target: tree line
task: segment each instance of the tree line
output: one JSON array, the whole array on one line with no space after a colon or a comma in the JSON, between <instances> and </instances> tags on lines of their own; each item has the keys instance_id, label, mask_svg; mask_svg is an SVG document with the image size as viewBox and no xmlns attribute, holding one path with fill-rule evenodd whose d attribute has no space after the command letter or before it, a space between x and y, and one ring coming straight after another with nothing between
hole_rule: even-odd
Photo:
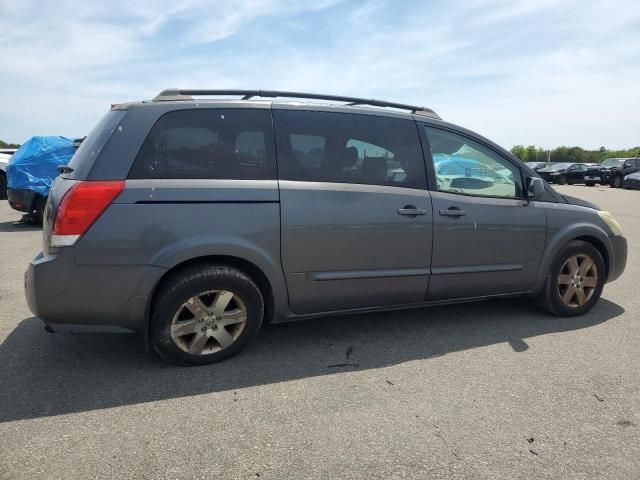
<instances>
[{"instance_id":1,"label":"tree line","mask_svg":"<svg viewBox=\"0 0 640 480\"><path fill-rule=\"evenodd\" d=\"M609 150L603 146L596 150L586 150L580 147L573 147L561 146L549 151L533 145L526 146L516 145L511 148L511 153L526 162L545 161L557 162L580 163L598 163L608 158L626 158L640 156L640 146L622 150Z\"/></svg>"},{"instance_id":2,"label":"tree line","mask_svg":"<svg viewBox=\"0 0 640 480\"><path fill-rule=\"evenodd\" d=\"M7 149L16 148L16 149L20 147L20 145L18 144L7 143L1 140L0 141L0 148L5 148Z\"/></svg>"}]
</instances>

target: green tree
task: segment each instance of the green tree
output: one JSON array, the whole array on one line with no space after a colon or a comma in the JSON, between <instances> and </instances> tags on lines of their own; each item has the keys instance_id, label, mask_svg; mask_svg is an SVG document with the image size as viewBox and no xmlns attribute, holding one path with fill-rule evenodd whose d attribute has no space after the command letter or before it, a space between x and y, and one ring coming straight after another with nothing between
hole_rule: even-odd
<instances>
[{"instance_id":1,"label":"green tree","mask_svg":"<svg viewBox=\"0 0 640 480\"><path fill-rule=\"evenodd\" d=\"M538 161L537 156L537 150L535 146L533 145L529 145L528 147L527 145L525 156L526 154L526 161L531 162L533 162Z\"/></svg>"},{"instance_id":2,"label":"green tree","mask_svg":"<svg viewBox=\"0 0 640 480\"><path fill-rule=\"evenodd\" d=\"M18 144L7 143L1 140L0 141L0 148L16 148L16 149L20 147L20 145Z\"/></svg>"},{"instance_id":3,"label":"green tree","mask_svg":"<svg viewBox=\"0 0 640 480\"><path fill-rule=\"evenodd\" d=\"M571 162L594 163L600 162L607 158L621 158L640 157L640 146L618 150L609 150L604 147L594 150L586 150L581 147L575 146L570 147L564 146L560 146L550 150L550 160L553 162ZM532 145L525 147L521 145L514 145L511 150L512 153L523 161L547 161L547 151L540 147L536 147Z\"/></svg>"},{"instance_id":4,"label":"green tree","mask_svg":"<svg viewBox=\"0 0 640 480\"><path fill-rule=\"evenodd\" d=\"M525 161L525 152L526 154L525 148L521 145L515 145L510 150L512 154L520 159L520 160Z\"/></svg>"}]
</instances>

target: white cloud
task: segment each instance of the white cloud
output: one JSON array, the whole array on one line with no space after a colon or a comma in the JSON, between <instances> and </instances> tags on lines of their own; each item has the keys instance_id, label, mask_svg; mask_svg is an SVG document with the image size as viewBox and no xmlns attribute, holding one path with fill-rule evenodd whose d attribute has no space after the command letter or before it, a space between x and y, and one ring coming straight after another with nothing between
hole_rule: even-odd
<instances>
[{"instance_id":1,"label":"white cloud","mask_svg":"<svg viewBox=\"0 0 640 480\"><path fill-rule=\"evenodd\" d=\"M48 3L25 1L18 3L0 0L0 57L7 68L0 77L0 140L21 141L33 134L84 135L111 103L151 97L165 87L226 87L303 90L373 97L432 106L449 120L468 126L508 147L517 143L534 143L548 148L560 144L619 147L639 144L636 112L640 110L640 90L636 85L640 70L640 3L622 0L583 3L576 0L525 2L498 0L472 0L459 4L373 1L355 6L333 0L310 3L291 0L211 1L198 0L91 3L87 5L66 0Z\"/></svg>"}]
</instances>

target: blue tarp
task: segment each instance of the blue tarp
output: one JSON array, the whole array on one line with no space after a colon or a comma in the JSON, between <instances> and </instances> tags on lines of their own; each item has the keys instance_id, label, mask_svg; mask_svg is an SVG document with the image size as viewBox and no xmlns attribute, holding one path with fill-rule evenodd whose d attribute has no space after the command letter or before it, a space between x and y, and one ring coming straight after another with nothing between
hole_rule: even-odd
<instances>
[{"instance_id":1,"label":"blue tarp","mask_svg":"<svg viewBox=\"0 0 640 480\"><path fill-rule=\"evenodd\" d=\"M8 189L28 189L46 197L54 180L59 174L56 166L68 163L74 154L73 139L60 136L34 136L26 142L13 154L7 167Z\"/></svg>"}]
</instances>

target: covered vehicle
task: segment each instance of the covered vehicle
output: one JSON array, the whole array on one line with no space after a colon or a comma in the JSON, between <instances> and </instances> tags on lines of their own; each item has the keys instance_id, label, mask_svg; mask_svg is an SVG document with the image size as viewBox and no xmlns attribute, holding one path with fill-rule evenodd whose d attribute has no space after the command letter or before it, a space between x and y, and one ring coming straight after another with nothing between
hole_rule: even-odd
<instances>
[{"instance_id":1,"label":"covered vehicle","mask_svg":"<svg viewBox=\"0 0 640 480\"><path fill-rule=\"evenodd\" d=\"M44 207L51 186L54 180L59 174L58 167L69 162L74 152L73 139L60 136L34 136L22 145L15 153L7 166L7 176L8 184L7 194L10 205L13 209L31 214L36 221L41 220Z\"/></svg>"}]
</instances>

